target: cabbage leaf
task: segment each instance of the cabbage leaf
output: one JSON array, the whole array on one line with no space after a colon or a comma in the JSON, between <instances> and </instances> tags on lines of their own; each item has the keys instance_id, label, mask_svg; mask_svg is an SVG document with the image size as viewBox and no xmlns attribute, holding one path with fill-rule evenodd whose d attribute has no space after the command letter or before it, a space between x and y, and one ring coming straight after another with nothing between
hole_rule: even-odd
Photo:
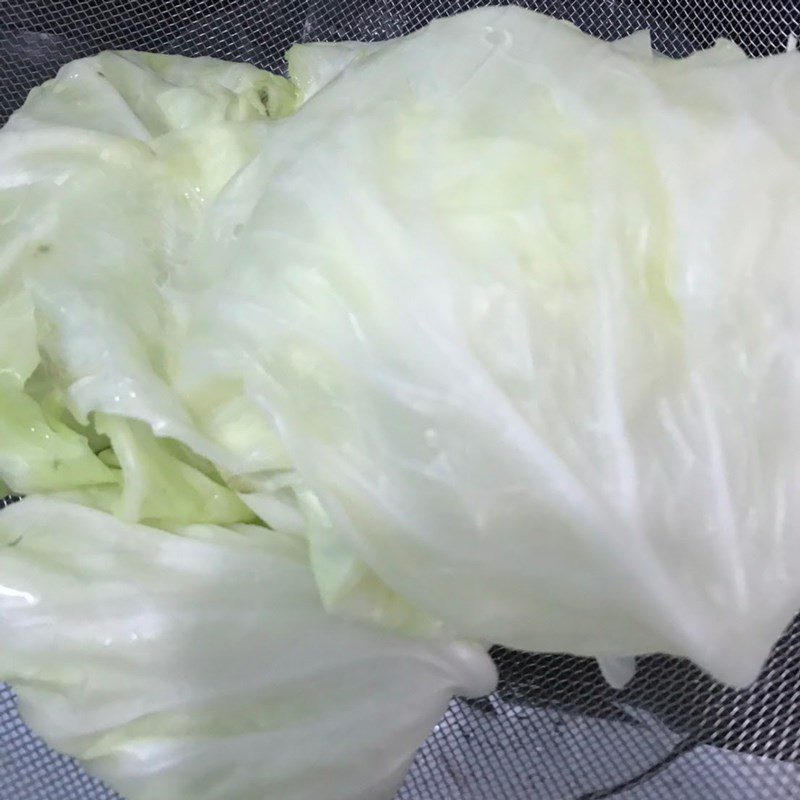
<instances>
[{"instance_id":1,"label":"cabbage leaf","mask_svg":"<svg viewBox=\"0 0 800 800\"><path fill-rule=\"evenodd\" d=\"M355 557L408 602L461 634L518 648L618 658L657 650L689 657L722 680L741 686L754 679L771 646L800 606L800 431L796 418L800 389L796 221L800 213L797 107L785 99L800 94L800 55L793 52L754 62L726 43L678 62L652 55L643 36L615 45L603 44L560 22L514 8L491 8L436 22L411 36L366 50L314 47L294 52L295 73L306 100L221 194L209 219L209 238L183 347L216 342L215 372L244 378L241 392L275 424L291 461L328 516L338 543L316 549L321 584Z\"/></svg>"},{"instance_id":2,"label":"cabbage leaf","mask_svg":"<svg viewBox=\"0 0 800 800\"><path fill-rule=\"evenodd\" d=\"M14 684L23 718L50 745L81 760L88 770L131 800L317 800L391 800L417 747L434 726L453 694L480 695L491 691L497 675L483 648L469 644L409 638L331 616L322 608L302 541L255 526L187 526L170 533L130 523L80 505L44 498L29 498L0 513L0 678Z\"/></svg>"}]
</instances>

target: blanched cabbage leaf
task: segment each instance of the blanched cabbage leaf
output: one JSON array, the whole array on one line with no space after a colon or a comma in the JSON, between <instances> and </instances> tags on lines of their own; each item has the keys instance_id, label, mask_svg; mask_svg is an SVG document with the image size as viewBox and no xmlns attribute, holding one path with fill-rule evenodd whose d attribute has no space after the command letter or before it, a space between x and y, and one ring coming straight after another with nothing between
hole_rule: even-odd
<instances>
[{"instance_id":1,"label":"blanched cabbage leaf","mask_svg":"<svg viewBox=\"0 0 800 800\"><path fill-rule=\"evenodd\" d=\"M729 45L677 62L651 55L640 38L611 47L556 21L514 8L485 9L434 23L416 35L350 56L316 47L298 69L314 90L221 194L209 219L209 236L183 347L190 355L205 346L215 375L242 378L242 393L274 421L292 462L327 514L342 546L409 602L462 634L521 648L617 658L655 650L688 656L726 682L752 681L775 639L800 606L800 434L796 411L800 396L800 272L794 268L800 201L800 146L797 139L800 54L750 61ZM197 381L197 361L186 360L173 379Z\"/></svg>"},{"instance_id":2,"label":"blanched cabbage leaf","mask_svg":"<svg viewBox=\"0 0 800 800\"><path fill-rule=\"evenodd\" d=\"M40 360L49 399L85 428L95 411L126 417L147 423L157 435L173 437L230 472L282 464L281 447L265 420L245 416L247 402L222 382L202 396L178 397L170 385L170 346L182 307L171 292L194 268L193 247L208 208L221 188L257 152L265 125L293 108L297 91L284 79L243 64L132 53L105 53L64 66L57 77L35 91L0 133L0 380L0 402L16 411L3 416L9 434L0 437L0 477L17 492L63 489L64 476L75 485L109 480L103 471L88 472L76 459L92 460L69 433L46 429L42 416L25 396L19 396ZM56 475L48 465L75 466ZM50 469L48 476L27 474Z\"/></svg>"},{"instance_id":3,"label":"blanched cabbage leaf","mask_svg":"<svg viewBox=\"0 0 800 800\"><path fill-rule=\"evenodd\" d=\"M479 646L408 638L328 615L321 606L304 546L299 540L252 526L188 526L171 533L122 522L104 513L46 498L29 498L0 513L0 678L14 684L23 717L50 745L74 757L129 800L376 800L392 798L414 752L440 717L453 694L480 695L493 690L494 665Z\"/></svg>"}]
</instances>

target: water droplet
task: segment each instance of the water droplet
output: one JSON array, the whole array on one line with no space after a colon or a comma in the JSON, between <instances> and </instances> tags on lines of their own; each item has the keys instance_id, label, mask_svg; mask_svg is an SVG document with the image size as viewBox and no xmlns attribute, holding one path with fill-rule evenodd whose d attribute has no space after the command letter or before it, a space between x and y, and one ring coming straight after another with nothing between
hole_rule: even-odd
<instances>
[{"instance_id":1,"label":"water droplet","mask_svg":"<svg viewBox=\"0 0 800 800\"><path fill-rule=\"evenodd\" d=\"M508 45L511 41L511 35L509 31L505 30L498 30L491 27L487 27L485 36L485 40L490 44L499 47Z\"/></svg>"}]
</instances>

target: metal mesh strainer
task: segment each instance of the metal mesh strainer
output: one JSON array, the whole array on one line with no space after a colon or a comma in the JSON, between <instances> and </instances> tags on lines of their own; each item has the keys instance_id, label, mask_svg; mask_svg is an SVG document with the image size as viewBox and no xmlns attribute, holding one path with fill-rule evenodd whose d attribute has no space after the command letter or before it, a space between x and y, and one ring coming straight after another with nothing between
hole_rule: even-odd
<instances>
[{"instance_id":1,"label":"metal mesh strainer","mask_svg":"<svg viewBox=\"0 0 800 800\"><path fill-rule=\"evenodd\" d=\"M777 646L759 681L749 691L733 691L712 681L688 663L660 656L639 659L639 670L625 691L610 690L592 660L562 656L522 654L498 648L493 652L501 672L500 688L490 699L474 702L456 700L420 752L397 800L598 800L612 796L634 800L789 800L800 798L800 617ZM171 0L0 0L0 120L21 103L29 89L50 76L63 62L107 48L131 48L245 60L270 69L280 69L282 54L293 41L384 38L407 33L433 18L481 4L468 0ZM800 7L794 2L707 0L689 3L628 0L531 0L522 4L571 21L591 34L612 39L649 27L655 47L671 56L686 55L724 35L755 56L784 50L791 33L800 33ZM115 797L72 762L49 751L18 721L12 691L0 687L0 800L108 800Z\"/></svg>"}]
</instances>

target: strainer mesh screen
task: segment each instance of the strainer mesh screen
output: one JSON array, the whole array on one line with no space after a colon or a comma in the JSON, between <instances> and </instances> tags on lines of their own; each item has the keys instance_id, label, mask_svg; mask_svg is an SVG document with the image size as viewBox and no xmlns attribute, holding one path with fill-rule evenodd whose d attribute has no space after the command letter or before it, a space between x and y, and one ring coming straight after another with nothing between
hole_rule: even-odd
<instances>
[{"instance_id":1,"label":"strainer mesh screen","mask_svg":"<svg viewBox=\"0 0 800 800\"><path fill-rule=\"evenodd\" d=\"M455 701L420 752L397 800L598 800L612 796L641 800L797 800L800 796L800 617L777 646L759 681L747 692L735 692L712 681L686 662L658 656L639 659L637 675L623 692L608 688L592 660L552 655L529 655L497 648L493 653L502 673L499 690L490 698L475 702ZM296 41L386 38L407 33L433 19L479 4L463 0L153 0L0 0L0 119L23 102L28 90L52 75L63 62L107 48L129 48L250 61L265 68L281 70L283 52ZM754 57L784 50L792 34L800 34L800 10L795 2L631 2L607 0L547 0L522 4L571 21L587 32L610 40L649 27L655 47L669 56L684 56L722 36L733 39ZM51 752L28 732L17 716L12 691L0 687L0 800L108 800L115 797L69 760Z\"/></svg>"}]
</instances>

